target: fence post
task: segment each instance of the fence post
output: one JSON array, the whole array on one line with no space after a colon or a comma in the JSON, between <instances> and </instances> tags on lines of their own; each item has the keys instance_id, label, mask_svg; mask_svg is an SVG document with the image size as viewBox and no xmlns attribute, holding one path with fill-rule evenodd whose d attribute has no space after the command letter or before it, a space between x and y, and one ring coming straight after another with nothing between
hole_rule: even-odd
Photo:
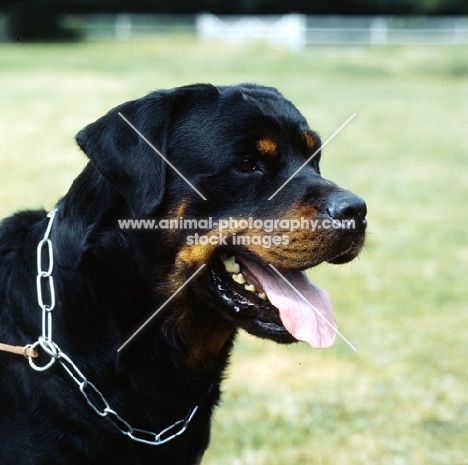
<instances>
[{"instance_id":1,"label":"fence post","mask_svg":"<svg viewBox=\"0 0 468 465\"><path fill-rule=\"evenodd\" d=\"M454 23L454 43L457 44L463 44L468 43L468 20L465 18L458 18Z\"/></svg>"},{"instance_id":2,"label":"fence post","mask_svg":"<svg viewBox=\"0 0 468 465\"><path fill-rule=\"evenodd\" d=\"M388 38L388 22L386 18L381 17L377 17L372 20L370 26L370 45L383 45L387 44Z\"/></svg>"},{"instance_id":3,"label":"fence post","mask_svg":"<svg viewBox=\"0 0 468 465\"><path fill-rule=\"evenodd\" d=\"M131 16L127 14L120 14L116 16L115 23L115 30L116 40L121 41L130 41L132 37L132 23Z\"/></svg>"}]
</instances>

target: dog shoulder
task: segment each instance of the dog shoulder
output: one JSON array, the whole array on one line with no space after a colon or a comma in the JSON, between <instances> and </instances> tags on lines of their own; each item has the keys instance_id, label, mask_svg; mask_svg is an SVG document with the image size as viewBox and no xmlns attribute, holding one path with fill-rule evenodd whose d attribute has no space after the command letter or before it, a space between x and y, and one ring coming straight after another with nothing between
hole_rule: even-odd
<instances>
[{"instance_id":1,"label":"dog shoulder","mask_svg":"<svg viewBox=\"0 0 468 465\"><path fill-rule=\"evenodd\" d=\"M44 219L47 213L43 210L24 210L4 219L0 223L0 267L3 266L6 256L22 246L26 237L34 228L34 226Z\"/></svg>"}]
</instances>

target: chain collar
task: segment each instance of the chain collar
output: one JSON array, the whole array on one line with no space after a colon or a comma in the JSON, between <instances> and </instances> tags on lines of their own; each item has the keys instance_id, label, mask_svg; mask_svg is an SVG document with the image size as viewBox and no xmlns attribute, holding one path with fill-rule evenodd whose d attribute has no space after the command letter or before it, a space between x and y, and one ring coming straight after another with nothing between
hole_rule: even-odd
<instances>
[{"instance_id":1,"label":"chain collar","mask_svg":"<svg viewBox=\"0 0 468 465\"><path fill-rule=\"evenodd\" d=\"M25 353L31 368L39 372L48 370L57 360L66 372L77 385L80 392L88 404L99 417L107 417L112 421L120 432L136 442L156 446L166 443L184 433L199 408L199 404L190 409L185 418L175 422L158 433L133 427L112 408L102 393L92 382L88 380L68 356L59 347L53 340L53 325L52 317L56 302L54 282L52 274L54 266L53 245L49 237L57 211L56 209L48 213L49 222L43 238L39 243L37 249L37 275L36 282L38 303L42 310L42 333L36 342L25 347ZM51 357L49 362L42 366L38 366L31 356L27 355L26 349L30 349L32 353L39 346ZM43 259L45 255L48 259L48 268L43 270ZM45 288L49 288L48 299L44 299L44 292ZM211 384L208 394L213 389ZM99 400L98 404L92 397Z\"/></svg>"}]
</instances>

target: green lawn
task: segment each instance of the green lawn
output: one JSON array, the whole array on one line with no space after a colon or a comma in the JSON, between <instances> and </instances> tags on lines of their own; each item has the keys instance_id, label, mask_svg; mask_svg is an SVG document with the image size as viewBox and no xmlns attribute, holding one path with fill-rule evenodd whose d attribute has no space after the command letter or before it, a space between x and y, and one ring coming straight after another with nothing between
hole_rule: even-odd
<instances>
[{"instance_id":1,"label":"green lawn","mask_svg":"<svg viewBox=\"0 0 468 465\"><path fill-rule=\"evenodd\" d=\"M354 111L358 116L325 148L321 173L366 198L369 210L369 233L366 249L356 261L342 266L322 265L310 273L316 283L330 292L339 329L358 349L356 353L340 340L326 351L315 351L301 344L286 347L240 335L225 386L224 402L215 415L212 440L204 465L433 465L462 465L468 463L468 313L467 309L468 251L467 228L468 169L468 47L309 48L298 54L261 45L245 46L203 44L188 36L178 36L158 42L38 45L0 45L0 217L21 208L52 207L86 162L72 140L78 130L117 104L155 89L197 82L224 84L248 81L276 86L301 110L325 141Z\"/></svg>"}]
</instances>

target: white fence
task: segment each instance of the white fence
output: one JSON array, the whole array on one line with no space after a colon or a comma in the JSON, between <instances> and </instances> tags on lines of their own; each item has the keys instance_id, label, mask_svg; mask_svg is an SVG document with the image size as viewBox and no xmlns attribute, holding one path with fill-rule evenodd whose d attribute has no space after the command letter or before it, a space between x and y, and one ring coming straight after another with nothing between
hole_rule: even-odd
<instances>
[{"instance_id":1,"label":"white fence","mask_svg":"<svg viewBox=\"0 0 468 465\"><path fill-rule=\"evenodd\" d=\"M237 43L265 42L277 45L285 45L296 50L304 47L307 43L307 17L303 15L294 14L277 17L278 16L271 16L261 17L257 16L231 17L220 18L210 14L203 14L196 17L196 29L198 36L207 41L221 41Z\"/></svg>"},{"instance_id":2,"label":"white fence","mask_svg":"<svg viewBox=\"0 0 468 465\"><path fill-rule=\"evenodd\" d=\"M277 44L282 44L296 49L309 45L361 45L414 44L430 45L457 44L468 44L468 18L430 18L368 17L318 16L289 15L282 17L227 17L219 18L212 15L199 15L196 21L197 34L203 39L243 43L241 42L261 41Z\"/></svg>"},{"instance_id":3,"label":"white fence","mask_svg":"<svg viewBox=\"0 0 468 465\"><path fill-rule=\"evenodd\" d=\"M297 14L281 16L225 16L219 17L209 14L180 16L170 15L120 14L118 15L97 15L66 17L63 23L79 24L85 40L92 41L115 40L128 41L157 40L174 32L194 36L202 40L213 42L247 43L262 42L289 47L295 50L311 45L370 45L379 46L396 44L445 45L468 44L468 17L363 17L341 16L306 16ZM2 21L0 16L0 41L2 37Z\"/></svg>"},{"instance_id":4,"label":"white fence","mask_svg":"<svg viewBox=\"0 0 468 465\"><path fill-rule=\"evenodd\" d=\"M468 17L341 17L326 16L322 17L308 17L307 28L307 44L351 44L362 45L366 44L377 45L397 44L408 45L418 44L425 45L437 45L468 44Z\"/></svg>"}]
</instances>

